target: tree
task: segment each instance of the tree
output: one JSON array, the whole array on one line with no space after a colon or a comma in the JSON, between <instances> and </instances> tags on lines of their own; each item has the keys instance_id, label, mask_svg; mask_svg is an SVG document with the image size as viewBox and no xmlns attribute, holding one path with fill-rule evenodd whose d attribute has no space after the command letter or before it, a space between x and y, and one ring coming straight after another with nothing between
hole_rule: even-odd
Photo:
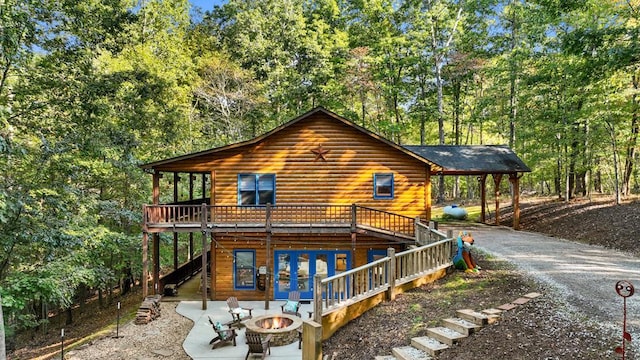
<instances>
[{"instance_id":1,"label":"tree","mask_svg":"<svg viewBox=\"0 0 640 360\"><path fill-rule=\"evenodd\" d=\"M260 84L253 80L249 71L244 70L221 55L214 55L202 60L199 77L201 81L194 88L195 109L203 124L202 130L207 136L216 139L218 144L226 144L243 139L254 137L258 135L258 126L254 112L263 102L261 95L262 90Z\"/></svg>"}]
</instances>

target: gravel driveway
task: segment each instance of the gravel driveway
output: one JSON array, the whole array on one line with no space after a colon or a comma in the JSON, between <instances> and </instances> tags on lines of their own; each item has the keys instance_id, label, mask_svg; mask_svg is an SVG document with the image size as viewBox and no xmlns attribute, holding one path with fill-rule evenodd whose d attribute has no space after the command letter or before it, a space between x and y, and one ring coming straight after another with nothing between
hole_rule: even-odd
<instances>
[{"instance_id":1,"label":"gravel driveway","mask_svg":"<svg viewBox=\"0 0 640 360\"><path fill-rule=\"evenodd\" d=\"M627 298L627 331L631 333L633 339L632 343L636 344L640 343L640 259L621 252L597 246L586 245L540 234L523 231L516 231L509 228L479 225L463 227L471 232L475 240L475 246L482 250L509 261L538 280L558 290L556 295L567 304L570 310L602 324L619 330L622 336L623 299L615 290L616 283L621 280L625 280L636 286L638 293ZM455 237L460 228L441 226L441 230L453 229Z\"/></svg>"}]
</instances>

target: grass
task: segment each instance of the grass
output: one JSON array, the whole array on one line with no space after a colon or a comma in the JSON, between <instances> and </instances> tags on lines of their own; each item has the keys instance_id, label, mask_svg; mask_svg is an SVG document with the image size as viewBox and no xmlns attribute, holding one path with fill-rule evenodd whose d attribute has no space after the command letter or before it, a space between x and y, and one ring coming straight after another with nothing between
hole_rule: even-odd
<instances>
[{"instance_id":1,"label":"grass","mask_svg":"<svg viewBox=\"0 0 640 360\"><path fill-rule=\"evenodd\" d=\"M480 205L469 205L464 207L467 211L468 214L466 220L456 219L444 214L444 207L433 207L431 216L433 221L441 223L461 223L459 222L468 223L472 223L477 222L480 218L481 210L482 210Z\"/></svg>"}]
</instances>

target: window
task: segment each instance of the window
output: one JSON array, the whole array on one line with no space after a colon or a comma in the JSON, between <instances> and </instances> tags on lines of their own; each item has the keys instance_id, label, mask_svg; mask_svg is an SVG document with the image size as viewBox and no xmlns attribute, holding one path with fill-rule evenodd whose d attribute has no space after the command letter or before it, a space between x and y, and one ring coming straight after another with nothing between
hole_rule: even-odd
<instances>
[{"instance_id":1,"label":"window","mask_svg":"<svg viewBox=\"0 0 640 360\"><path fill-rule=\"evenodd\" d=\"M239 205L265 205L268 203L275 204L275 174L238 174L238 201Z\"/></svg>"},{"instance_id":2,"label":"window","mask_svg":"<svg viewBox=\"0 0 640 360\"><path fill-rule=\"evenodd\" d=\"M255 280L256 276L255 271L255 250L234 250L234 289L244 289L255 290Z\"/></svg>"},{"instance_id":3,"label":"window","mask_svg":"<svg viewBox=\"0 0 640 360\"><path fill-rule=\"evenodd\" d=\"M394 178L393 174L376 173L374 176L374 199L394 199Z\"/></svg>"}]
</instances>

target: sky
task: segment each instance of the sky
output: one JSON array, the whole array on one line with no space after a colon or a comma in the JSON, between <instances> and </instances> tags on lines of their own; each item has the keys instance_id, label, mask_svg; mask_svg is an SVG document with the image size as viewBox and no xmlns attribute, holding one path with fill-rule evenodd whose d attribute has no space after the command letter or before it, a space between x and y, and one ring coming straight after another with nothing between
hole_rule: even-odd
<instances>
[{"instance_id":1,"label":"sky","mask_svg":"<svg viewBox=\"0 0 640 360\"><path fill-rule=\"evenodd\" d=\"M201 7L204 11L213 9L215 5L221 5L227 2L227 0L190 0L192 6L196 6Z\"/></svg>"}]
</instances>

